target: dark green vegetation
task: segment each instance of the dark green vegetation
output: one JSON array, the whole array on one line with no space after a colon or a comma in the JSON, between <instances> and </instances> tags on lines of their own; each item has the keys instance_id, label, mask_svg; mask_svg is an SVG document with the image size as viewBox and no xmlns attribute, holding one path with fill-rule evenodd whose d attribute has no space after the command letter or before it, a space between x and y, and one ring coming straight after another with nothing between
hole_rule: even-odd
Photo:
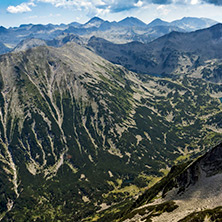
<instances>
[{"instance_id":1,"label":"dark green vegetation","mask_svg":"<svg viewBox=\"0 0 222 222\"><path fill-rule=\"evenodd\" d=\"M166 196L164 195L175 186L175 180L186 168L191 162L180 164L172 167L172 168L168 175L162 179L157 183L153 186L147 190L135 200L125 201L118 205L116 205L93 216L93 218L100 218L97 220L103 222L108 221L123 221L127 219L132 219L135 215L140 214L138 215L144 216L144 220L150 221L151 217L159 216L162 212L171 212L178 207L173 201L168 201L160 204L147 206L148 207L143 207L144 204L151 203L157 196L163 190L162 197ZM150 216L145 216L148 214ZM90 221L91 217L89 220Z\"/></svg>"},{"instance_id":2,"label":"dark green vegetation","mask_svg":"<svg viewBox=\"0 0 222 222\"><path fill-rule=\"evenodd\" d=\"M222 207L218 207L214 209L210 209L198 212L195 212L189 215L183 219L182 219L178 222L200 222L205 220L205 219L209 221L217 222L221 222L222 220Z\"/></svg>"},{"instance_id":3,"label":"dark green vegetation","mask_svg":"<svg viewBox=\"0 0 222 222\"><path fill-rule=\"evenodd\" d=\"M98 221L136 221L140 219L142 221L152 221L152 218L161 216L162 213L166 212L165 216L156 221L166 221L173 217L173 221L193 221L221 221L222 216L221 211L221 206L220 189L221 181L212 179L214 175L221 178L222 166L221 160L222 154L222 144L219 144L205 154L197 158L196 160L177 165L172 168L168 175L146 191L135 200L127 201L94 215L94 218L99 218ZM207 198L208 203L212 202L212 197L214 200L213 202L219 202L215 205L216 209L206 209L206 205L202 205L201 202L205 202ZM193 209L193 213L187 214L187 209ZM192 193L201 192L200 196L196 195L192 196ZM183 201L188 202L188 206L181 204ZM192 202L192 198L196 198L200 198L196 201ZM166 218L165 218L169 213L174 212ZM204 210L200 211L200 209L204 206ZM154 201L158 199L158 203ZM177 209L176 213L173 211ZM170 192L174 190L174 193Z\"/></svg>"},{"instance_id":4,"label":"dark green vegetation","mask_svg":"<svg viewBox=\"0 0 222 222\"><path fill-rule=\"evenodd\" d=\"M155 205L154 205L142 208L143 209L137 209L133 211L129 214L122 218L120 221L124 221L126 219L130 219L134 217L135 215L139 214L141 216L147 215L148 213L148 216L143 217L143 221L148 222L152 222L151 218L154 217L158 216L163 213L165 212L169 212L168 213L173 211L178 207L173 201L169 201L161 204Z\"/></svg>"},{"instance_id":5,"label":"dark green vegetation","mask_svg":"<svg viewBox=\"0 0 222 222\"><path fill-rule=\"evenodd\" d=\"M138 75L106 61L87 50L75 44L69 44L59 49L40 47L23 52L1 56L0 61L0 199L1 206L0 214L4 221L80 221L106 206L117 204L126 199L130 202L130 198L163 176L167 168L177 163L194 157L219 141L221 137L221 126L218 121L222 114L221 105L217 93L222 90L222 86L206 82L199 79L185 78L164 79ZM157 206L155 213L169 210L164 206Z\"/></svg>"}]
</instances>

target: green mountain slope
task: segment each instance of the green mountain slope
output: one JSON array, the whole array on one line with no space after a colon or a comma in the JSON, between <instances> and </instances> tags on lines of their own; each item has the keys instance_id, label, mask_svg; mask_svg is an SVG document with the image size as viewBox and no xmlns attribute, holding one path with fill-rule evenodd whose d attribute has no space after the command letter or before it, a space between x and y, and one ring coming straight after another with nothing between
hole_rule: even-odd
<instances>
[{"instance_id":1,"label":"green mountain slope","mask_svg":"<svg viewBox=\"0 0 222 222\"><path fill-rule=\"evenodd\" d=\"M130 204L126 202L124 208L116 206L115 213L111 213L109 209L99 215L99 221L106 221L109 217L111 221L154 221L165 222L170 221L174 222L181 221L179 222L192 221L221 221L221 191L222 171L221 156L222 144L220 144L209 151L192 162L189 162L175 166L171 169L170 173L159 182L145 192L135 201Z\"/></svg>"},{"instance_id":2,"label":"green mountain slope","mask_svg":"<svg viewBox=\"0 0 222 222\"><path fill-rule=\"evenodd\" d=\"M169 167L178 162L191 158L208 148L210 144L217 143L221 137L221 126L220 121L221 109L220 94L222 86L205 82L198 79L186 78L164 79L138 75L123 68L112 64L91 52L74 43L70 43L59 49L42 46L22 52L0 56L0 201L1 205L0 210L2 221L79 221L112 204L117 203L136 194L163 176Z\"/></svg>"}]
</instances>

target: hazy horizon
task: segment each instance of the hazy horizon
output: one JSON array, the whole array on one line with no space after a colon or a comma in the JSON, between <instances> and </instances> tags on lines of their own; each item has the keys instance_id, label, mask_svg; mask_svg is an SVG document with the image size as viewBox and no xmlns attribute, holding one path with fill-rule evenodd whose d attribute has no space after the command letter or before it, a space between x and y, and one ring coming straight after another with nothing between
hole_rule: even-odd
<instances>
[{"instance_id":1,"label":"hazy horizon","mask_svg":"<svg viewBox=\"0 0 222 222\"><path fill-rule=\"evenodd\" d=\"M33 22L27 23L23 23L17 26L2 26L6 28L11 28L18 27L22 25L30 25L28 24L35 25L50 25L48 24L56 25L60 25L62 24L67 25L74 22L76 22L80 24L84 24L88 22L92 19L96 17L97 17L101 19L102 19L100 16L94 16L90 18L84 22L75 21L71 21L70 23L62 23L64 22L58 23L52 23L54 22L46 23L31 23ZM127 17L117 20L109 20L104 19L102 20L110 22L115 22L113 21L119 22L129 17L132 17L138 19L146 24L149 24L150 23L156 19L160 19L160 18L155 18L152 20L148 22L143 21L143 20L133 16L127 16ZM177 20L180 20L186 17L182 17L174 20L167 20L169 21L162 19L161 20L163 21L170 22ZM203 17L188 17L191 18L204 18L209 19L211 18ZM215 20L216 21L219 23L220 23L219 21Z\"/></svg>"},{"instance_id":2,"label":"hazy horizon","mask_svg":"<svg viewBox=\"0 0 222 222\"><path fill-rule=\"evenodd\" d=\"M98 16L104 20L113 21L119 21L130 16L138 18L145 23L149 23L154 19L159 18L168 22L186 17L200 17L209 18L222 23L222 3L220 0L213 4L211 0L131 0L125 1L115 0L111 1L105 0L26 0L4 0L0 2L0 25L6 27L16 27L22 24L50 24L48 23L57 24L65 23L66 24L73 22L86 23L91 17Z\"/></svg>"}]
</instances>

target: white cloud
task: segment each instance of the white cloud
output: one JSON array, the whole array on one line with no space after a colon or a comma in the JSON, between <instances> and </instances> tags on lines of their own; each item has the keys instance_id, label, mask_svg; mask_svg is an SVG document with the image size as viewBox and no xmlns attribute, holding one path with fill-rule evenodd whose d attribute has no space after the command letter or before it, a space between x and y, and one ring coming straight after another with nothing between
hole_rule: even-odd
<instances>
[{"instance_id":1,"label":"white cloud","mask_svg":"<svg viewBox=\"0 0 222 222\"><path fill-rule=\"evenodd\" d=\"M109 14L110 13L110 9L109 8L103 9L99 9L98 7L97 11L96 16L104 16L105 14Z\"/></svg>"},{"instance_id":2,"label":"white cloud","mask_svg":"<svg viewBox=\"0 0 222 222\"><path fill-rule=\"evenodd\" d=\"M142 7L143 6L143 2L140 0L138 2L133 5L136 7Z\"/></svg>"},{"instance_id":3,"label":"white cloud","mask_svg":"<svg viewBox=\"0 0 222 222\"><path fill-rule=\"evenodd\" d=\"M170 9L169 9L168 5L158 5L160 6L156 6L158 7L156 8L160 15L164 15L165 16L169 14L170 13Z\"/></svg>"},{"instance_id":4,"label":"white cloud","mask_svg":"<svg viewBox=\"0 0 222 222\"><path fill-rule=\"evenodd\" d=\"M62 2L64 0L38 0L36 1L41 2L48 3L55 4L59 2Z\"/></svg>"},{"instance_id":5,"label":"white cloud","mask_svg":"<svg viewBox=\"0 0 222 222\"><path fill-rule=\"evenodd\" d=\"M15 14L16 13L21 13L28 12L32 11L31 8L32 7L36 6L33 1L32 2L24 3L19 4L21 5L13 6L9 6L7 9L8 12L11 13Z\"/></svg>"},{"instance_id":6,"label":"white cloud","mask_svg":"<svg viewBox=\"0 0 222 222\"><path fill-rule=\"evenodd\" d=\"M191 5L193 5L200 4L200 0L191 0Z\"/></svg>"},{"instance_id":7,"label":"white cloud","mask_svg":"<svg viewBox=\"0 0 222 222\"><path fill-rule=\"evenodd\" d=\"M76 1L72 0L36 0L37 2L48 3L49 3L55 6L56 7L67 7L74 6L79 9L80 8L85 8L92 7L93 5L91 1L85 0L74 0Z\"/></svg>"},{"instance_id":8,"label":"white cloud","mask_svg":"<svg viewBox=\"0 0 222 222\"><path fill-rule=\"evenodd\" d=\"M137 10L155 5L159 8L156 9L163 15L169 14L169 5L184 5L188 6L201 5L205 5L206 2L211 3L215 1L218 4L214 3L214 4L218 5L222 0L30 0L26 3L21 3L20 5L14 6L9 6L7 9L8 12L13 13L19 13L28 12L32 11L32 7L39 3L47 3L57 7L67 8L71 8L80 11L88 16L103 15L110 13L118 13L123 11L125 12L137 8Z\"/></svg>"},{"instance_id":9,"label":"white cloud","mask_svg":"<svg viewBox=\"0 0 222 222\"><path fill-rule=\"evenodd\" d=\"M172 0L172 3L175 4L189 5L193 5L202 4L206 3L206 1L202 0Z\"/></svg>"},{"instance_id":10,"label":"white cloud","mask_svg":"<svg viewBox=\"0 0 222 222\"><path fill-rule=\"evenodd\" d=\"M144 4L145 3L141 0L94 0L35 0L36 2L49 3L55 6L56 7L69 7L74 6L76 9L81 10L94 10L95 12L102 11L102 12L107 11L117 10L120 9L119 11L126 10L124 9L129 9L137 7L142 7ZM149 1L151 0L147 0Z\"/></svg>"}]
</instances>

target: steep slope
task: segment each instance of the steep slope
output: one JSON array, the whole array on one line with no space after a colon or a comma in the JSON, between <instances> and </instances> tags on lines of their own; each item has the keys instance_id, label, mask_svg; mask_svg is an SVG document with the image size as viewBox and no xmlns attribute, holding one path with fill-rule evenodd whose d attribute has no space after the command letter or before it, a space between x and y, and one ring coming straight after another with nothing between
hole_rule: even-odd
<instances>
[{"instance_id":1,"label":"steep slope","mask_svg":"<svg viewBox=\"0 0 222 222\"><path fill-rule=\"evenodd\" d=\"M31 48L33 48L39 46L45 46L47 45L45 41L44 40L31 38L32 39L26 39L20 42L13 50L13 52L25 51Z\"/></svg>"},{"instance_id":2,"label":"steep slope","mask_svg":"<svg viewBox=\"0 0 222 222\"><path fill-rule=\"evenodd\" d=\"M119 221L142 221L146 220L149 221L173 221L171 222L184 221L220 221L221 217L222 203L221 203L222 163L222 144L220 144L190 164L186 164L183 166L178 166L173 168L167 177L163 179L157 184L138 198L126 215Z\"/></svg>"},{"instance_id":3,"label":"steep slope","mask_svg":"<svg viewBox=\"0 0 222 222\"><path fill-rule=\"evenodd\" d=\"M1 41L0 44L0 54L4 54L10 51L10 47L9 49L6 45L5 47L5 43L4 45Z\"/></svg>"},{"instance_id":4,"label":"steep slope","mask_svg":"<svg viewBox=\"0 0 222 222\"><path fill-rule=\"evenodd\" d=\"M210 59L212 60L208 60L203 63L198 65L197 67L193 68L188 71L187 70L187 75L190 76L198 78L202 78L208 81L218 83L218 84L222 83L222 60L220 59Z\"/></svg>"},{"instance_id":5,"label":"steep slope","mask_svg":"<svg viewBox=\"0 0 222 222\"><path fill-rule=\"evenodd\" d=\"M184 159L188 159L208 148L209 144L217 143L221 137L222 126L220 122L222 113L220 101L222 86L191 78L163 79L139 75L128 71L122 67L113 65L90 51L74 43L70 43L60 48L54 48L43 46L38 47L22 52L7 54L0 57L0 181L0 212L2 221L24 221L29 220L52 221L79 221L86 217L91 215L96 211L136 194L155 181L162 177L170 166Z\"/></svg>"},{"instance_id":6,"label":"steep slope","mask_svg":"<svg viewBox=\"0 0 222 222\"><path fill-rule=\"evenodd\" d=\"M99 28L101 25L101 24L105 22L105 21L98 17L93 17L93 18L88 21L88 22L81 26L84 28L88 28L95 27Z\"/></svg>"},{"instance_id":7,"label":"steep slope","mask_svg":"<svg viewBox=\"0 0 222 222\"><path fill-rule=\"evenodd\" d=\"M155 19L147 25L148 27L161 26L169 26L170 24L171 23L162 20L158 18L156 19Z\"/></svg>"},{"instance_id":8,"label":"steep slope","mask_svg":"<svg viewBox=\"0 0 222 222\"><path fill-rule=\"evenodd\" d=\"M139 27L145 27L146 25L145 23L138 19L134 17L128 17L118 22L118 25L121 26L126 26L130 27L134 26Z\"/></svg>"},{"instance_id":9,"label":"steep slope","mask_svg":"<svg viewBox=\"0 0 222 222\"><path fill-rule=\"evenodd\" d=\"M61 47L67 43L75 42L76 43L80 45L84 45L84 39L83 39L77 35L71 34L63 34L51 40L45 40L33 38L28 38L20 42L11 52L14 52L25 51L32 48L40 46L48 46L57 47Z\"/></svg>"},{"instance_id":10,"label":"steep slope","mask_svg":"<svg viewBox=\"0 0 222 222\"><path fill-rule=\"evenodd\" d=\"M55 39L46 41L47 45L50 46L56 47L60 47L66 44L67 43L73 42L79 44L79 45L83 45L85 42L85 40L79 36L74 34L65 34L64 32L64 34L57 37Z\"/></svg>"},{"instance_id":11,"label":"steep slope","mask_svg":"<svg viewBox=\"0 0 222 222\"><path fill-rule=\"evenodd\" d=\"M108 60L117 64L120 64L133 71L144 73L160 75L179 74L185 74L201 65L204 65L207 60L218 59L222 59L222 24L218 24L207 29L199 30L194 32L188 33L173 32L157 39L150 43L146 44L138 42L134 42L126 44L114 44L105 40L97 38L91 38L88 45L94 49L96 53L102 56Z\"/></svg>"}]
</instances>

